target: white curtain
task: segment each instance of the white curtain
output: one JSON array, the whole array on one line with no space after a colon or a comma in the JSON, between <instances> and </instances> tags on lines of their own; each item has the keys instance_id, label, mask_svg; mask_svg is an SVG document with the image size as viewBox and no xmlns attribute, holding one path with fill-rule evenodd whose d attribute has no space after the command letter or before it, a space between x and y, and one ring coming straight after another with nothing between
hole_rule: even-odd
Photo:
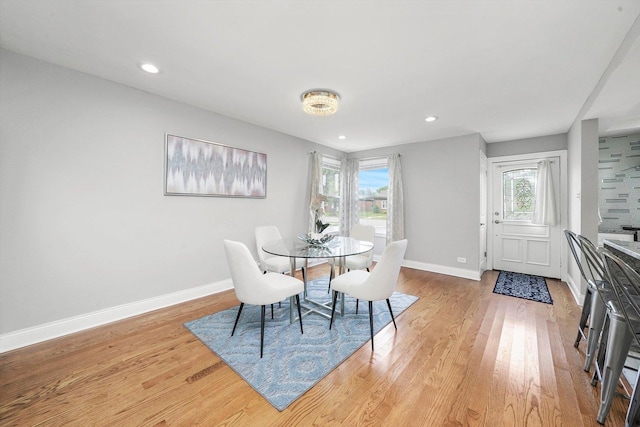
<instances>
[{"instance_id":1,"label":"white curtain","mask_svg":"<svg viewBox=\"0 0 640 427\"><path fill-rule=\"evenodd\" d=\"M557 225L557 215L556 202L554 190L550 160L545 159L538 162L536 184L535 205L532 223L536 224L547 225Z\"/></svg>"},{"instance_id":2,"label":"white curtain","mask_svg":"<svg viewBox=\"0 0 640 427\"><path fill-rule=\"evenodd\" d=\"M348 159L344 158L341 162L341 190L340 205L339 209L340 213L340 235L345 236L349 236L351 228L359 222L359 204L358 189L359 159Z\"/></svg>"},{"instance_id":3,"label":"white curtain","mask_svg":"<svg viewBox=\"0 0 640 427\"><path fill-rule=\"evenodd\" d=\"M404 219L403 196L403 184L400 157L400 154L393 154L388 157L389 179L389 187L387 205L387 221L386 225L387 243L404 239Z\"/></svg>"},{"instance_id":4,"label":"white curtain","mask_svg":"<svg viewBox=\"0 0 640 427\"><path fill-rule=\"evenodd\" d=\"M314 150L311 154L310 169L310 198L308 206L309 208L309 233L315 232L315 219L314 214L311 210L311 204L314 199L322 194L322 155Z\"/></svg>"}]
</instances>

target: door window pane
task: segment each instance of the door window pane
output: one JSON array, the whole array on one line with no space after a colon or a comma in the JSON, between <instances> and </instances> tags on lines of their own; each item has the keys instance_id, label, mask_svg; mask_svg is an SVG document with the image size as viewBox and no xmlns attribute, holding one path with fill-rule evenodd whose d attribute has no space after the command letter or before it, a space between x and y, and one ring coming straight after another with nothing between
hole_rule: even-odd
<instances>
[{"instance_id":1,"label":"door window pane","mask_svg":"<svg viewBox=\"0 0 640 427\"><path fill-rule=\"evenodd\" d=\"M509 220L532 221L535 204L535 192L537 168L524 168L522 169L512 170L503 172L502 176L503 190L503 220Z\"/></svg>"}]
</instances>

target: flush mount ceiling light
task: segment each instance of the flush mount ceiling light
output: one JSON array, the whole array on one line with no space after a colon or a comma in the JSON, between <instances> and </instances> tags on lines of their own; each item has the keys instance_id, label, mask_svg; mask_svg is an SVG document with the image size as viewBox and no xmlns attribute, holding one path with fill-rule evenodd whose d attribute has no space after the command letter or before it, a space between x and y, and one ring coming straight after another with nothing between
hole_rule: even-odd
<instances>
[{"instance_id":1,"label":"flush mount ceiling light","mask_svg":"<svg viewBox=\"0 0 640 427\"><path fill-rule=\"evenodd\" d=\"M430 117L426 117L425 120L427 122L432 122L437 120L439 118L436 116L428 116Z\"/></svg>"},{"instance_id":2,"label":"flush mount ceiling light","mask_svg":"<svg viewBox=\"0 0 640 427\"><path fill-rule=\"evenodd\" d=\"M144 63L139 65L141 69L149 73L154 74L158 73L160 71L159 70L155 65L148 63Z\"/></svg>"},{"instance_id":3,"label":"flush mount ceiling light","mask_svg":"<svg viewBox=\"0 0 640 427\"><path fill-rule=\"evenodd\" d=\"M327 90L311 90L304 93L301 97L303 105L303 110L310 115L323 116L333 115L338 109L339 96L337 94Z\"/></svg>"}]
</instances>

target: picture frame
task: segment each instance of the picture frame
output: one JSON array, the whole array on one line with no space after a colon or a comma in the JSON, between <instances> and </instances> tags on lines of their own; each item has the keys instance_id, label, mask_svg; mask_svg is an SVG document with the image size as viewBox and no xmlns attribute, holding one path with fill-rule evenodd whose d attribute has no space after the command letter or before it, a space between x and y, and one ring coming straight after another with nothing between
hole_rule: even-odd
<instances>
[{"instance_id":1,"label":"picture frame","mask_svg":"<svg viewBox=\"0 0 640 427\"><path fill-rule=\"evenodd\" d=\"M166 133L165 138L165 152L164 195L229 197L266 198L267 180L267 158L266 154L233 147L213 142L173 135Z\"/></svg>"}]
</instances>

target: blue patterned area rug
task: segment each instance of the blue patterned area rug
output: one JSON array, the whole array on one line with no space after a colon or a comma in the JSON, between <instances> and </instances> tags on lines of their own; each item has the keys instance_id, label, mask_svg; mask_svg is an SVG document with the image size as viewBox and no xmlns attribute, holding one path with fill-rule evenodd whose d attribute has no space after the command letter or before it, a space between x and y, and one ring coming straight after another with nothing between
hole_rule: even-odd
<instances>
[{"instance_id":1,"label":"blue patterned area rug","mask_svg":"<svg viewBox=\"0 0 640 427\"><path fill-rule=\"evenodd\" d=\"M549 304L554 304L544 278L542 277L519 273L505 271L501 271L497 279L493 292L499 294L516 297Z\"/></svg>"},{"instance_id":2,"label":"blue patterned area rug","mask_svg":"<svg viewBox=\"0 0 640 427\"><path fill-rule=\"evenodd\" d=\"M355 315L355 299L347 297L345 301L345 313L342 318L339 314L339 301L332 330L329 330L329 319L315 313L303 316L304 335L300 333L299 321L290 324L288 299L281 307L274 305L274 319L270 319L270 311L268 307L265 323L264 356L260 360L260 306L245 305L234 336L230 337L237 312L238 306L186 323L187 328L278 410L282 411L317 383L358 349L370 341L368 303L360 301L359 315ZM385 300L374 302L374 333L378 332L390 323L391 319ZM307 285L309 298L320 301L330 301L330 296L327 292L328 278L314 280ZM402 312L419 299L413 296L395 292L390 299L396 321Z\"/></svg>"}]
</instances>

